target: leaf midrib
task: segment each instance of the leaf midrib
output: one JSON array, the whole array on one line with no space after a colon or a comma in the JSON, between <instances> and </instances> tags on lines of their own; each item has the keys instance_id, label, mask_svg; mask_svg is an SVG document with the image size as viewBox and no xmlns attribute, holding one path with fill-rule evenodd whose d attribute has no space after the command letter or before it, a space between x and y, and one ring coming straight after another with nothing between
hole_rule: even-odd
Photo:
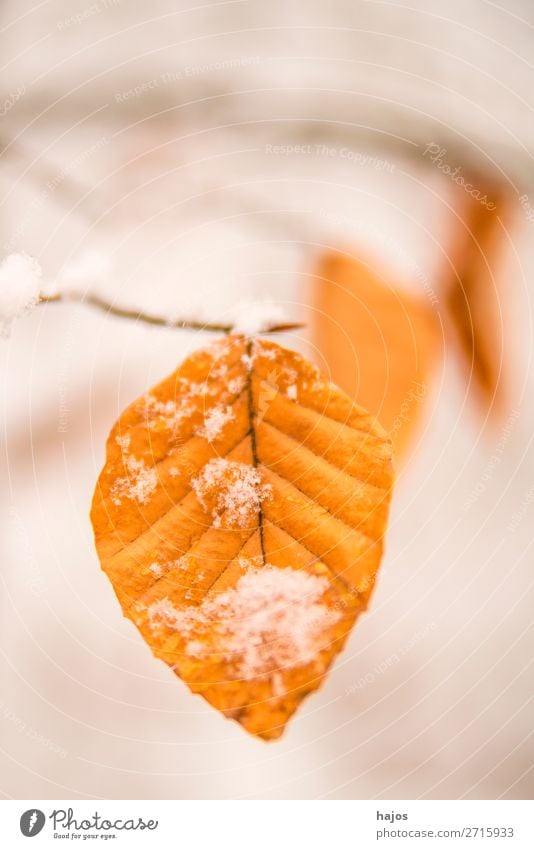
<instances>
[{"instance_id":1,"label":"leaf midrib","mask_svg":"<svg viewBox=\"0 0 534 849\"><path fill-rule=\"evenodd\" d=\"M246 353L247 353L246 372L247 408L249 420L249 433L251 441L251 450L253 467L257 470L260 463L257 448L257 442L255 426L255 417L252 376L253 378L253 339L248 339ZM266 557L264 537L263 512L262 504L260 497L258 508L258 525L260 540L260 548L262 560L262 565L266 566Z\"/></svg>"}]
</instances>

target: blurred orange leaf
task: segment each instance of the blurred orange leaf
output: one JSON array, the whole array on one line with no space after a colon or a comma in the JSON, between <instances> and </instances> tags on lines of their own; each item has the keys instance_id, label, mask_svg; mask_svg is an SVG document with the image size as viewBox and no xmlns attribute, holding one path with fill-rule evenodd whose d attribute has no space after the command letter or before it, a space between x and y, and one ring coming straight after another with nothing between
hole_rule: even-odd
<instances>
[{"instance_id":1,"label":"blurred orange leaf","mask_svg":"<svg viewBox=\"0 0 534 849\"><path fill-rule=\"evenodd\" d=\"M421 412L428 389L428 378L436 361L439 346L440 328L429 302L402 292L389 283L370 266L346 253L328 252L321 257L312 279L312 302L314 309L312 321L312 342L329 368L332 380L375 416L392 438L396 456L404 453Z\"/></svg>"},{"instance_id":2,"label":"blurred orange leaf","mask_svg":"<svg viewBox=\"0 0 534 849\"><path fill-rule=\"evenodd\" d=\"M192 355L170 376L124 412L109 435L105 465L94 493L92 516L96 545L103 569L110 579L126 616L134 622L155 655L165 661L190 688L250 732L268 740L278 737L304 697L318 688L328 668L369 599L380 562L392 482L390 442L372 417L319 375L318 370L299 355L270 342L231 335Z\"/></svg>"},{"instance_id":3,"label":"blurred orange leaf","mask_svg":"<svg viewBox=\"0 0 534 849\"><path fill-rule=\"evenodd\" d=\"M502 310L502 294L499 290L499 277L496 273L496 266L502 254L506 233L503 222L513 206L508 188L484 184L484 180L475 176L470 181L473 185L482 186L487 203L462 194L458 202L458 217L444 269L442 282L452 328L458 342L464 369L476 399L484 411L488 410L498 419L503 415L507 399L504 324Z\"/></svg>"}]
</instances>

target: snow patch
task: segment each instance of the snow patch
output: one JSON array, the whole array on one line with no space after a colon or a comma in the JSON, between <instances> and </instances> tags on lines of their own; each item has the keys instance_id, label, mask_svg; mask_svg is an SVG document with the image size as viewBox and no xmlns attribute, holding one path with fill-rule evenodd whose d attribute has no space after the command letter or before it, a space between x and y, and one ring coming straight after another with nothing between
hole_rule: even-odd
<instances>
[{"instance_id":1,"label":"snow patch","mask_svg":"<svg viewBox=\"0 0 534 849\"><path fill-rule=\"evenodd\" d=\"M273 694L281 697L284 693L282 678L279 673L280 669L302 666L314 661L318 652L327 647L327 631L342 617L339 612L328 608L322 599L329 586L328 579L291 568L279 568L268 565L260 569L251 569L240 577L235 587L212 598L205 599L201 605L176 609L167 598L148 607L149 623L154 630L165 626L179 632L187 641L185 652L204 661L214 653L221 653L226 661L237 661L236 675L246 680L270 677Z\"/></svg>"},{"instance_id":2,"label":"snow patch","mask_svg":"<svg viewBox=\"0 0 534 849\"><path fill-rule=\"evenodd\" d=\"M271 495L271 485L263 484L260 472L253 466L217 458L210 461L196 478L192 480L192 486L201 505L207 510L210 502L212 506L213 526L217 528L221 526L223 515L225 520L224 527L244 528L250 525L262 502Z\"/></svg>"},{"instance_id":3,"label":"snow patch","mask_svg":"<svg viewBox=\"0 0 534 849\"><path fill-rule=\"evenodd\" d=\"M214 388L210 387L207 381L203 381L201 382L190 382L186 387L187 394L191 397L204 397L208 394L213 394Z\"/></svg>"},{"instance_id":4,"label":"snow patch","mask_svg":"<svg viewBox=\"0 0 534 849\"><path fill-rule=\"evenodd\" d=\"M125 435L118 434L115 438L116 444L120 447L123 452L127 451L130 445L131 439L130 434L123 434Z\"/></svg>"},{"instance_id":5,"label":"snow patch","mask_svg":"<svg viewBox=\"0 0 534 849\"><path fill-rule=\"evenodd\" d=\"M228 363L220 363L212 368L210 372L210 378L213 380L218 380L226 378L228 371Z\"/></svg>"},{"instance_id":6,"label":"snow patch","mask_svg":"<svg viewBox=\"0 0 534 849\"><path fill-rule=\"evenodd\" d=\"M243 377L237 377L230 380L227 385L228 391L233 395L240 395L245 386L246 382Z\"/></svg>"},{"instance_id":7,"label":"snow patch","mask_svg":"<svg viewBox=\"0 0 534 849\"><path fill-rule=\"evenodd\" d=\"M194 414L195 410L188 398L183 398L178 404L175 400L161 401L149 393L143 397L141 404L141 410L146 419L146 423L148 427L152 427L158 424L162 425L170 430L174 435L178 431L184 419L191 417Z\"/></svg>"},{"instance_id":8,"label":"snow patch","mask_svg":"<svg viewBox=\"0 0 534 849\"><path fill-rule=\"evenodd\" d=\"M118 507L122 502L122 498L125 497L132 501L134 500L141 504L145 504L157 485L157 475L155 469L147 467L143 461L131 455L126 458L124 465L125 465L127 476L117 478L111 489L112 502Z\"/></svg>"},{"instance_id":9,"label":"snow patch","mask_svg":"<svg viewBox=\"0 0 534 849\"><path fill-rule=\"evenodd\" d=\"M209 410L205 416L204 425L195 432L205 438L210 444L221 435L224 427L228 422L235 419L235 415L230 406L224 407L220 403Z\"/></svg>"}]
</instances>

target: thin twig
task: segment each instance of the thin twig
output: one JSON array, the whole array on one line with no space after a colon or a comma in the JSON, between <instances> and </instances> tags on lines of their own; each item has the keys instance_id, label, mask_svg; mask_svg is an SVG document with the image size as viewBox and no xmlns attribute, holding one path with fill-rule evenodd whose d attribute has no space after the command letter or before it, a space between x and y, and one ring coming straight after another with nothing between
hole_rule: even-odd
<instances>
[{"instance_id":1,"label":"thin twig","mask_svg":"<svg viewBox=\"0 0 534 849\"><path fill-rule=\"evenodd\" d=\"M83 295L75 292L67 292L46 296L41 296L39 303L63 303L75 301L92 306L116 317L143 322L148 324L173 329L195 330L211 332L230 333L234 330L233 325L208 323L192 320L169 320L162 317L145 313L137 310L115 305L94 294ZM260 331L263 334L267 334L295 330L305 326L300 323L285 323L271 326Z\"/></svg>"}]
</instances>

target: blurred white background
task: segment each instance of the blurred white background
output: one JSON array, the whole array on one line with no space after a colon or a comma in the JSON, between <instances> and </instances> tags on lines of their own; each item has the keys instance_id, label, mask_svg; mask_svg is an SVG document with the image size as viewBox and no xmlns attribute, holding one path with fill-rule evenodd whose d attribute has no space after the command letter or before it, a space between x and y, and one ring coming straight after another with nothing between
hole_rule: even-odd
<instances>
[{"instance_id":1,"label":"blurred white background","mask_svg":"<svg viewBox=\"0 0 534 849\"><path fill-rule=\"evenodd\" d=\"M504 261L493 271L504 283L503 309L513 321L515 404L500 431L483 437L451 346L446 342L414 453L399 475L385 557L371 609L359 624L321 691L306 702L280 742L269 745L251 738L192 694L151 652L120 609L94 551L88 511L108 432L124 406L172 370L206 335L147 329L77 306L41 306L0 345L3 420L0 615L0 793L12 798L529 798L534 787L532 729L533 481L531 336L534 241L519 195L532 197L534 12L527 0L500 5L474 0L439 5L429 2L233 2L172 4L169 0L17 3L5 0L1 12L0 254L21 250L34 254L52 280L86 251L107 255L115 272L106 286L109 297L158 312L221 319L236 303L269 297L285 304L290 317L302 316L308 301L307 275L322 247L358 244L417 290L423 277L432 282L449 245L451 183L421 155L427 143L442 143L454 164L498 173L518 201ZM270 145L312 144L310 154L273 153ZM306 332L279 341L307 350ZM316 151L316 143L335 148L334 156ZM340 155L345 147L359 155L351 160Z\"/></svg>"}]
</instances>

